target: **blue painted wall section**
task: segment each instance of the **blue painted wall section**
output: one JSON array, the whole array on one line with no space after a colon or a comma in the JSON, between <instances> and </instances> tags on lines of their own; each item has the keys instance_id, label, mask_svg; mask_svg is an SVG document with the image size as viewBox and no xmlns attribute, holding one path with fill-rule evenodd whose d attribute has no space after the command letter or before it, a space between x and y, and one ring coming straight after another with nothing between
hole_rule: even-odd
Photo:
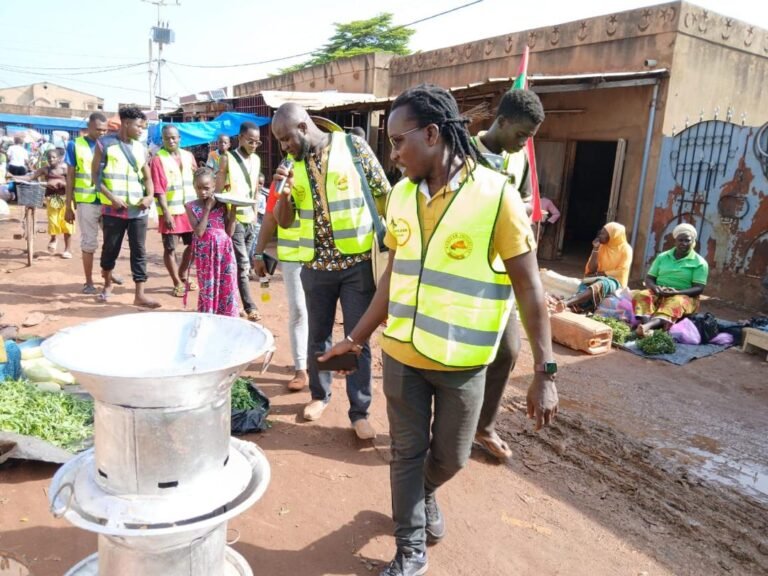
<instances>
[{"instance_id":1,"label":"blue painted wall section","mask_svg":"<svg viewBox=\"0 0 768 576\"><path fill-rule=\"evenodd\" d=\"M658 253L672 246L671 232L678 223L687 222L695 226L699 234L697 250L710 264L710 285L706 293L728 299L736 299L739 293L753 288L759 293L760 280L768 275L768 123L761 127L743 126L716 120L696 123L676 135L664 138L656 183L652 222L644 257L645 271ZM750 304L761 304L757 294Z\"/></svg>"}]
</instances>

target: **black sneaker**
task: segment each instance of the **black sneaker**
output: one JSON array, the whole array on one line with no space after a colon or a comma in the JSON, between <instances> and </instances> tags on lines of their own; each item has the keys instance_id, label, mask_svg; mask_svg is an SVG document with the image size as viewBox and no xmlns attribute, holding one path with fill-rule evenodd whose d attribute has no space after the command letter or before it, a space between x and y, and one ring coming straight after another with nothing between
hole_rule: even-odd
<instances>
[{"instance_id":1,"label":"black sneaker","mask_svg":"<svg viewBox=\"0 0 768 576\"><path fill-rule=\"evenodd\" d=\"M425 553L417 554L418 553L407 554L399 550L394 559L380 574L380 576L420 576L426 574L428 569L427 555Z\"/></svg>"},{"instance_id":2,"label":"black sneaker","mask_svg":"<svg viewBox=\"0 0 768 576\"><path fill-rule=\"evenodd\" d=\"M426 526L427 544L435 544L441 540L445 535L446 530L443 516L436 500L435 492L425 491L425 498Z\"/></svg>"}]
</instances>

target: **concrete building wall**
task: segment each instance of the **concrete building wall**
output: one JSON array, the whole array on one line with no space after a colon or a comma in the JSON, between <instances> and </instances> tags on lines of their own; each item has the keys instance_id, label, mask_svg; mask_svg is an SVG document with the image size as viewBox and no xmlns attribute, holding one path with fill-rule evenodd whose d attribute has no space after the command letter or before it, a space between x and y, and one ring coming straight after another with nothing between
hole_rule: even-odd
<instances>
[{"instance_id":1,"label":"concrete building wall","mask_svg":"<svg viewBox=\"0 0 768 576\"><path fill-rule=\"evenodd\" d=\"M103 110L104 106L103 98L50 83L44 82L30 85L0 89L0 104L7 104L30 107L54 108L84 110L88 111Z\"/></svg>"},{"instance_id":2,"label":"concrete building wall","mask_svg":"<svg viewBox=\"0 0 768 576\"><path fill-rule=\"evenodd\" d=\"M676 40L673 67L674 73L671 78L665 111L664 132L668 136L685 128L686 118L691 125L700 119L712 119L716 110L719 110L719 118L724 119L731 108L734 122L741 123L743 113L746 124L760 124L768 119L768 31L766 35L764 55L756 54L741 47L717 44L707 39L689 35L681 31ZM723 33L727 28L722 22L719 27Z\"/></svg>"},{"instance_id":3,"label":"concrete building wall","mask_svg":"<svg viewBox=\"0 0 768 576\"><path fill-rule=\"evenodd\" d=\"M235 97L239 97L253 95L265 90L300 91L309 92L332 91L355 93L369 93L379 96L386 96L389 89L389 64L393 57L391 54L373 53L339 60L323 65L314 66L295 72L252 81L234 86L233 92Z\"/></svg>"},{"instance_id":4,"label":"concrete building wall","mask_svg":"<svg viewBox=\"0 0 768 576\"><path fill-rule=\"evenodd\" d=\"M85 118L93 112L88 110L72 109L54 108L35 106L24 106L0 103L0 113L24 115L31 115L55 117L66 118ZM109 115L106 111L105 114Z\"/></svg>"},{"instance_id":5,"label":"concrete building wall","mask_svg":"<svg viewBox=\"0 0 768 576\"><path fill-rule=\"evenodd\" d=\"M642 9L505 35L394 59L390 66L391 81L390 95L398 94L410 86L423 82L430 82L446 87L456 87L497 77L509 77L515 75L526 44L530 48L529 74L553 75L636 71L646 69L645 62L648 58L656 60L654 67L660 68L671 64L679 14L679 2L646 9Z\"/></svg>"}]
</instances>

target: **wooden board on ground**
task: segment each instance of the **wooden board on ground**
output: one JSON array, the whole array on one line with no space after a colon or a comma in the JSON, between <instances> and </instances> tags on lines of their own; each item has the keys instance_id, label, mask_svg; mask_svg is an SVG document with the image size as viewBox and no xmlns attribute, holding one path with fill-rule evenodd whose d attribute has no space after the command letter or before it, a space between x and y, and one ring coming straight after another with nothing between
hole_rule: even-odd
<instances>
[{"instance_id":1,"label":"wooden board on ground","mask_svg":"<svg viewBox=\"0 0 768 576\"><path fill-rule=\"evenodd\" d=\"M743 332L744 336L742 351L748 353L753 353L760 350L766 354L766 361L768 361L768 332L752 328L745 328Z\"/></svg>"}]
</instances>

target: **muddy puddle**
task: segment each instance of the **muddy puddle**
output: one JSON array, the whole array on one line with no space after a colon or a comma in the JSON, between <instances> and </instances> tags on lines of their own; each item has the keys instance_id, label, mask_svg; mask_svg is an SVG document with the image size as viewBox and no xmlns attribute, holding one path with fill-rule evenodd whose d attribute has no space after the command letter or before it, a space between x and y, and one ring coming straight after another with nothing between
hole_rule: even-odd
<instances>
[{"instance_id":1,"label":"muddy puddle","mask_svg":"<svg viewBox=\"0 0 768 576\"><path fill-rule=\"evenodd\" d=\"M618 418L609 416L608 408L598 402L583 401L572 399L561 399L561 407L620 430L631 435L634 439L642 441L656 448L659 454L675 463L685 466L692 474L710 482L714 482L733 488L768 505L768 464L758 461L755 457L762 453L755 444L760 442L754 437L741 438L731 430L727 442L697 432L682 435L669 429L664 430L650 426L640 426L630 418ZM700 425L689 422L682 428L686 431L697 431ZM724 432L720 426L711 427L705 432Z\"/></svg>"},{"instance_id":2,"label":"muddy puddle","mask_svg":"<svg viewBox=\"0 0 768 576\"><path fill-rule=\"evenodd\" d=\"M523 413L524 398L508 398L507 411L499 418L499 431L513 450L510 466L513 472L531 478L561 500L596 518L633 545L670 567L673 573L682 575L725 574L768 574L768 491L766 469L742 455L736 459L715 437L697 433L670 439L662 434L633 434L582 413L584 402L578 411L564 407L553 426L538 433L532 433Z\"/></svg>"}]
</instances>

